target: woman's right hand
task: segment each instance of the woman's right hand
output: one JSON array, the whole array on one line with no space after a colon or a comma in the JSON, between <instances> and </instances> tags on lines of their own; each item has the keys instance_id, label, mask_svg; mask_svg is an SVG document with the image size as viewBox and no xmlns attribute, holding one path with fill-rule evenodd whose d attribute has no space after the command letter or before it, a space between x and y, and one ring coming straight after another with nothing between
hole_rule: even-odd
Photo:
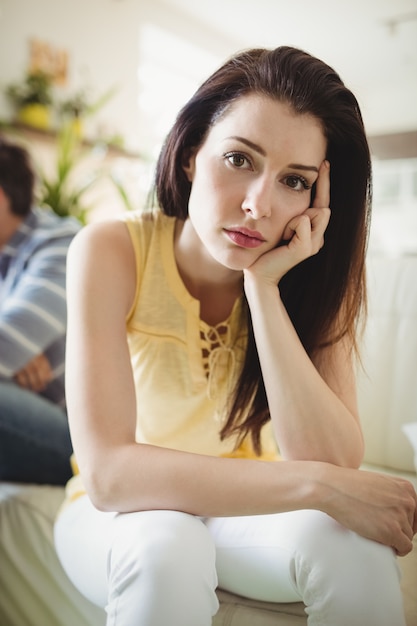
<instances>
[{"instance_id":1,"label":"woman's right hand","mask_svg":"<svg viewBox=\"0 0 417 626\"><path fill-rule=\"evenodd\" d=\"M245 278L253 275L264 282L276 286L284 275L292 268L308 258L318 253L323 246L325 234L330 218L331 212L329 207L330 199L330 165L327 160L322 162L316 184L316 194L312 206L299 215L293 217L285 228L280 245L262 255L249 267L244 272Z\"/></svg>"},{"instance_id":2,"label":"woman's right hand","mask_svg":"<svg viewBox=\"0 0 417 626\"><path fill-rule=\"evenodd\" d=\"M417 494L412 484L408 481L399 477L361 470L353 470L334 466L330 478L326 477L325 481L330 490L322 509L344 526L367 538L392 547L399 556L404 556L412 550L413 546L412 539L417 530Z\"/></svg>"}]
</instances>

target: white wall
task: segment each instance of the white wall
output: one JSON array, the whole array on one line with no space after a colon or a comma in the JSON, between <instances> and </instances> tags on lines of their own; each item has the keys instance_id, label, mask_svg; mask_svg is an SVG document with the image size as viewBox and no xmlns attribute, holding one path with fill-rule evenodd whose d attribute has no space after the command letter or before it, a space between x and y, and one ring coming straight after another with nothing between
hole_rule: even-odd
<instances>
[{"instance_id":1,"label":"white wall","mask_svg":"<svg viewBox=\"0 0 417 626\"><path fill-rule=\"evenodd\" d=\"M0 0L0 119L10 113L1 88L21 78L28 62L28 39L35 37L58 47L68 49L70 57L70 90L88 84L97 97L115 85L119 91L95 119L91 134L105 135L120 134L125 136L126 147L146 153L159 142L178 106L203 79L228 56L245 45L272 45L270 39L311 49L307 42L320 44L329 52L322 57L337 69L358 97L368 130L372 134L416 130L416 112L415 99L417 83L412 71L414 57L408 46L415 22L400 24L396 33L390 35L378 15L401 13L411 0L400 0L398 7L389 9L390 0L357 0L344 3L344 24L335 13L333 0L319 0L318 7L332 6L332 11L325 13L328 26L324 36L319 23L311 29L311 11L315 14L318 9L307 0L302 0L295 8L280 0L259 0L259 5L235 0L105 0ZM166 68L156 67L153 79L138 77L138 71L144 52L140 45L147 37L147 55L165 61ZM370 41L364 36L366 53L362 56L346 53L347 43L342 36L348 31L348 39L356 51L359 25L371 34ZM300 39L290 42L274 25L290 24ZM157 28L172 36L164 45L156 38L153 46L149 27ZM387 70L386 61L378 61L374 54L382 47L391 63L388 83L385 74ZM173 36L187 45L192 52L185 52L170 45ZM151 110L139 109L139 99L149 102L152 97L156 98ZM358 21L357 4L363 2L364 18ZM261 42L256 39L253 31L264 34ZM364 82L373 85L368 90ZM358 63L365 69L359 72Z\"/></svg>"},{"instance_id":2,"label":"white wall","mask_svg":"<svg viewBox=\"0 0 417 626\"><path fill-rule=\"evenodd\" d=\"M132 159L94 151L90 154L84 166L114 174L122 182L136 207L143 206L151 181L155 157L178 109L197 86L237 45L198 22L153 0L0 0L0 119L9 121L14 113L4 93L5 86L22 80L29 63L29 39L34 38L69 52L69 74L67 88L55 88L55 94L59 100L83 87L89 87L94 99L114 86L118 89L112 99L93 117L85 123L84 133L91 139L107 138L116 134L123 135L125 149L146 158ZM106 175L97 187L85 194L87 202L94 210L88 219L106 217L124 209ZM47 171L55 167L56 156L54 146L47 138L30 134L27 145L37 166ZM168 34L168 38L161 43L160 34ZM19 136L24 143L28 138Z\"/></svg>"},{"instance_id":3,"label":"white wall","mask_svg":"<svg viewBox=\"0 0 417 626\"><path fill-rule=\"evenodd\" d=\"M122 12L116 2L96 0L0 0L0 82L1 86L20 80L25 72L29 58L29 38L34 37L47 42L56 47L68 49L70 58L68 90L72 91L81 86L91 87L92 94L97 98L115 84L119 90L94 121L106 120L103 130L110 134L119 132L126 136L133 147L138 141L139 123L137 110L138 25L140 18L139 3L129 3ZM0 116L4 117L9 111L3 93L0 102Z\"/></svg>"},{"instance_id":4,"label":"white wall","mask_svg":"<svg viewBox=\"0 0 417 626\"><path fill-rule=\"evenodd\" d=\"M64 97L65 91L73 92L79 87L87 86L94 97L98 97L115 85L117 89L116 94L90 122L87 132L92 135L103 135L122 134L127 148L147 152L154 138L149 125L153 121L139 110L138 102L140 85L138 75L140 49L139 38L141 29L150 24L174 31L181 37L205 50L214 49L206 68L201 66L193 70L192 57L188 63L180 59L188 73L195 71L195 87L235 46L206 29L205 25L184 20L182 15L158 4L155 0L15 0L0 0L0 118L9 119L11 114L10 105L4 95L4 87L22 78L29 62L29 40L33 37L44 41L55 47L67 49L69 53L69 83L66 89L57 89L57 95ZM168 92L161 97L160 108L168 108L177 94ZM159 52L168 59L174 53L169 46L161 50L154 49L157 57Z\"/></svg>"},{"instance_id":5,"label":"white wall","mask_svg":"<svg viewBox=\"0 0 417 626\"><path fill-rule=\"evenodd\" d=\"M87 132L94 138L119 134L125 138L125 147L153 159L177 110L200 82L228 56L239 48L240 44L215 28L181 11L182 0L168 5L166 0L0 0L0 118L10 119L11 110L3 94L5 86L22 78L29 60L29 39L34 37L69 51L69 83L66 92L73 92L80 86L90 87L94 96L99 96L114 86L118 89L115 96L91 121ZM375 120L378 114L383 117L387 101L392 98L391 109L398 110L396 89L374 94L375 104L369 103L364 112ZM130 178L136 177L135 163L126 166L127 161L115 165L125 173L127 169L134 171ZM148 182L147 175L141 174L140 198ZM396 117L403 123L408 119L403 106ZM409 76L411 92L415 91L415 76ZM415 98L406 98L413 103L412 116L416 114ZM218 27L222 18L219 14Z\"/></svg>"}]
</instances>

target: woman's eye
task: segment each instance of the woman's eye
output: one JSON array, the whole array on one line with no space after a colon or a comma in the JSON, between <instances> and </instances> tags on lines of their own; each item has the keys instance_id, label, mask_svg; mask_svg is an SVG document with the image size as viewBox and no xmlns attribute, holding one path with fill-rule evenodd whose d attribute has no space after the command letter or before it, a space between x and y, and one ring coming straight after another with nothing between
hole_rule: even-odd
<instances>
[{"instance_id":1,"label":"woman's eye","mask_svg":"<svg viewBox=\"0 0 417 626\"><path fill-rule=\"evenodd\" d=\"M225 154L225 157L228 162L232 165L237 168L242 168L251 166L248 159L244 154L240 153L232 152L234 153L229 153Z\"/></svg>"},{"instance_id":2,"label":"woman's eye","mask_svg":"<svg viewBox=\"0 0 417 626\"><path fill-rule=\"evenodd\" d=\"M285 178L285 184L292 189L296 191L302 191L311 189L311 186L303 176L292 175Z\"/></svg>"}]
</instances>

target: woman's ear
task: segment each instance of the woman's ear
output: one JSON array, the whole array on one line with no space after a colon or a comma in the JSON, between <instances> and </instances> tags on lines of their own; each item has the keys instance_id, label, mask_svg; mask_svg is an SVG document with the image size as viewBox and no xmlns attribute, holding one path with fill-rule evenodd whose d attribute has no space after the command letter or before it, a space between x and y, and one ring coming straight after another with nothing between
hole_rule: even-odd
<instances>
[{"instance_id":1,"label":"woman's ear","mask_svg":"<svg viewBox=\"0 0 417 626\"><path fill-rule=\"evenodd\" d=\"M189 149L183 154L182 166L187 178L190 183L193 181L195 170L195 150Z\"/></svg>"}]
</instances>

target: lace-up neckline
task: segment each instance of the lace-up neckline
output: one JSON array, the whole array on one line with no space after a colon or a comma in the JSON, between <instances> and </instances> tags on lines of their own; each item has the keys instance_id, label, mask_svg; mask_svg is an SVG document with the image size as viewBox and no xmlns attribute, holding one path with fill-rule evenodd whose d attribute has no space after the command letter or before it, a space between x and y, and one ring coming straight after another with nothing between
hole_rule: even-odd
<instances>
[{"instance_id":1,"label":"lace-up neckline","mask_svg":"<svg viewBox=\"0 0 417 626\"><path fill-rule=\"evenodd\" d=\"M207 394L210 399L214 399L223 381L226 380L229 393L234 379L236 364L236 357L232 346L230 322L228 320L213 327L202 323L200 325L200 331L201 349L203 366L208 382Z\"/></svg>"}]
</instances>

